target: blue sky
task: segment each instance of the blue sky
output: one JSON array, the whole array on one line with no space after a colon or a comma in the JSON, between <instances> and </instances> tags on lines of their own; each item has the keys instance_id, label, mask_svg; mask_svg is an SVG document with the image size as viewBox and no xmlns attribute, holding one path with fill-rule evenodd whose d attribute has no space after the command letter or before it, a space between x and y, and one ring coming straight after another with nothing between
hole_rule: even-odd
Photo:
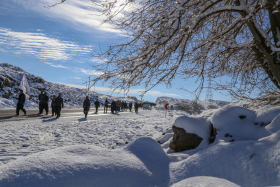
<instances>
[{"instance_id":1,"label":"blue sky","mask_svg":"<svg viewBox=\"0 0 280 187\"><path fill-rule=\"evenodd\" d=\"M100 61L92 56L91 50L101 48L105 49L109 44L121 42L123 38L120 32L115 30L108 24L100 24L104 17L95 15L91 8L88 7L87 1L83 0L67 0L66 3L48 9L43 6L55 4L61 0L39 0L41 1L27 0L22 1L16 0L0 0L0 62L7 63L18 66L30 73L40 76L47 81L66 84L78 87L88 79L89 75L95 76L101 73L91 68L90 64L100 63ZM156 87L145 95L144 100L155 101L158 96L166 96L184 99L195 99L189 92L178 89L182 86L193 91L198 85L194 80L187 80L175 79L171 89L167 89L164 84ZM96 84L95 91L100 93L118 96L124 96L123 92L119 93L112 93L108 85ZM225 100L230 101L231 97L216 91L213 95L214 100ZM140 86L132 89L128 95L132 96L136 96L140 99L139 92L144 88ZM205 99L205 91L201 94L200 101Z\"/></svg>"}]
</instances>

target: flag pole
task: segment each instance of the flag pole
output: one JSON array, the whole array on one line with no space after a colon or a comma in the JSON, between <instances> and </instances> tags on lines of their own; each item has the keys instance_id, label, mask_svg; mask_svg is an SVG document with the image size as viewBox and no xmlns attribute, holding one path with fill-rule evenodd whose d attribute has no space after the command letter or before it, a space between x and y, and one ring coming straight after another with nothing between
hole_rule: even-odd
<instances>
[{"instance_id":1,"label":"flag pole","mask_svg":"<svg viewBox=\"0 0 280 187\"><path fill-rule=\"evenodd\" d=\"M23 93L27 96L26 97L28 100L31 94L30 89L27 78L26 77L25 73L24 73L19 87L22 91L23 89Z\"/></svg>"}]
</instances>

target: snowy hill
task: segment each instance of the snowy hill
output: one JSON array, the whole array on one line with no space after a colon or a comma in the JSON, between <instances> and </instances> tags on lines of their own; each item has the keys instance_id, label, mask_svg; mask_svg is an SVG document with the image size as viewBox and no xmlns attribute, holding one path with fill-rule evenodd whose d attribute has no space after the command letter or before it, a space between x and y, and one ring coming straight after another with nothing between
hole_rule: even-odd
<instances>
[{"instance_id":1,"label":"snowy hill","mask_svg":"<svg viewBox=\"0 0 280 187\"><path fill-rule=\"evenodd\" d=\"M156 101L156 103L158 107L163 107L167 102L170 105L174 105L176 110L176 105L179 103L183 103L190 104L194 101L186 99L182 99L167 97L158 97ZM198 104L202 105L206 110L207 108L208 110L209 106L221 107L226 105L230 103L230 102L225 101L213 100L207 100L203 101L198 101Z\"/></svg>"},{"instance_id":2,"label":"snowy hill","mask_svg":"<svg viewBox=\"0 0 280 187\"><path fill-rule=\"evenodd\" d=\"M31 92L30 100L25 101L25 108L30 109L38 109L38 96L42 90L47 92L48 96L59 95L57 94L62 93L62 97L64 98L65 104L64 102L65 108L80 108L87 94L93 103L97 97L102 104L106 98L110 101L113 100L121 100L132 101L132 99L101 94L91 91L88 92L85 90L60 84L45 81L40 77L29 73L18 67L5 63L0 63L0 103L1 109L12 109L16 107L17 102L17 98L19 94L19 85L22 78L23 74L25 74L28 80Z\"/></svg>"}]
</instances>

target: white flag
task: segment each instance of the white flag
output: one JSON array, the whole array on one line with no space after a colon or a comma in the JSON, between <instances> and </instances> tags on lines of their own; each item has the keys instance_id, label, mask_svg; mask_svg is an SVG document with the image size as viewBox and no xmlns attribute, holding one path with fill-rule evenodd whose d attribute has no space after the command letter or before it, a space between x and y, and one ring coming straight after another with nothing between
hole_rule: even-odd
<instances>
[{"instance_id":1,"label":"white flag","mask_svg":"<svg viewBox=\"0 0 280 187\"><path fill-rule=\"evenodd\" d=\"M24 91L22 92L26 95L26 99L30 99L29 98L31 94L30 89L27 78L26 78L25 74L24 74L21 81L19 88L22 90Z\"/></svg>"}]
</instances>

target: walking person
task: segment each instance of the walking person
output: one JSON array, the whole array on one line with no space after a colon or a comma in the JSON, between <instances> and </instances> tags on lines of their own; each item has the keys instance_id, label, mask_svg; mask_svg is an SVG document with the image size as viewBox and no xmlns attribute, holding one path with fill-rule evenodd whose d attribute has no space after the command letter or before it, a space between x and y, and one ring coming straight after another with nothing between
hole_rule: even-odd
<instances>
[{"instance_id":1,"label":"walking person","mask_svg":"<svg viewBox=\"0 0 280 187\"><path fill-rule=\"evenodd\" d=\"M24 107L25 99L25 93L24 95L23 90L20 90L20 94L18 98L17 97L18 101L16 111L16 116L20 115L19 114L19 112L21 109L24 113L25 116L26 114L26 110L22 107Z\"/></svg>"},{"instance_id":2,"label":"walking person","mask_svg":"<svg viewBox=\"0 0 280 187\"><path fill-rule=\"evenodd\" d=\"M114 112L116 109L116 102L113 100L111 104L111 113L114 114Z\"/></svg>"},{"instance_id":3,"label":"walking person","mask_svg":"<svg viewBox=\"0 0 280 187\"><path fill-rule=\"evenodd\" d=\"M90 101L87 95L86 98L84 101L83 106L84 110L85 118L87 118L87 115L90 108Z\"/></svg>"},{"instance_id":4,"label":"walking person","mask_svg":"<svg viewBox=\"0 0 280 187\"><path fill-rule=\"evenodd\" d=\"M135 107L134 105L135 109L135 113L138 113L138 107L139 107L137 102L135 102Z\"/></svg>"},{"instance_id":5,"label":"walking person","mask_svg":"<svg viewBox=\"0 0 280 187\"><path fill-rule=\"evenodd\" d=\"M55 101L57 102L55 102L56 104L56 111L57 117L55 118L59 118L61 114L60 115L61 109L62 108L64 107L63 102L63 98L61 97L61 93L59 93L59 94Z\"/></svg>"},{"instance_id":6,"label":"walking person","mask_svg":"<svg viewBox=\"0 0 280 187\"><path fill-rule=\"evenodd\" d=\"M42 90L40 95L39 93L38 99L39 101L39 113L37 114L42 114L43 110L43 99L44 95Z\"/></svg>"},{"instance_id":7,"label":"walking person","mask_svg":"<svg viewBox=\"0 0 280 187\"><path fill-rule=\"evenodd\" d=\"M56 101L56 96L53 96L53 98L51 104L52 112L52 116L56 115L56 103L55 99Z\"/></svg>"},{"instance_id":8,"label":"walking person","mask_svg":"<svg viewBox=\"0 0 280 187\"><path fill-rule=\"evenodd\" d=\"M100 107L100 103L97 98L95 102L94 102L96 110L95 114L96 113L97 115L98 111L98 107Z\"/></svg>"},{"instance_id":9,"label":"walking person","mask_svg":"<svg viewBox=\"0 0 280 187\"><path fill-rule=\"evenodd\" d=\"M132 102L129 103L129 109L131 113L132 107Z\"/></svg>"},{"instance_id":10,"label":"walking person","mask_svg":"<svg viewBox=\"0 0 280 187\"><path fill-rule=\"evenodd\" d=\"M119 112L120 112L121 104L120 100L119 99L116 103L116 113Z\"/></svg>"},{"instance_id":11,"label":"walking person","mask_svg":"<svg viewBox=\"0 0 280 187\"><path fill-rule=\"evenodd\" d=\"M124 110L127 111L127 104L125 100L124 103Z\"/></svg>"},{"instance_id":12,"label":"walking person","mask_svg":"<svg viewBox=\"0 0 280 187\"><path fill-rule=\"evenodd\" d=\"M106 109L106 114L107 112L108 106L108 102L107 97L104 104L104 114Z\"/></svg>"},{"instance_id":13,"label":"walking person","mask_svg":"<svg viewBox=\"0 0 280 187\"><path fill-rule=\"evenodd\" d=\"M45 91L43 98L43 109L45 109L46 113L47 116L48 114L48 107L49 97L48 97L46 92ZM43 113L43 110L42 111Z\"/></svg>"}]
</instances>

